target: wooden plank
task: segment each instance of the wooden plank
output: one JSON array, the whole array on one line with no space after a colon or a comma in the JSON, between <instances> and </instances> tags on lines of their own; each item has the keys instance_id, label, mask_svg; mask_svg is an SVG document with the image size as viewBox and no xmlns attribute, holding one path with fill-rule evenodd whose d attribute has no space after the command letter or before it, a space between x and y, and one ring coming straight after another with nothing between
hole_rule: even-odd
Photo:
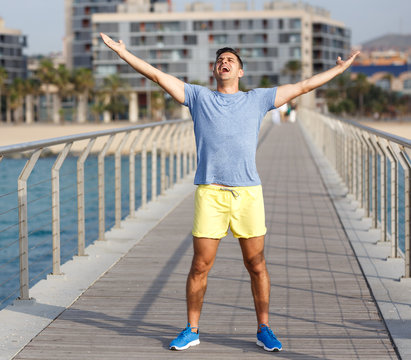
<instances>
[{"instance_id":1,"label":"wooden plank","mask_svg":"<svg viewBox=\"0 0 411 360\"><path fill-rule=\"evenodd\" d=\"M201 345L184 352L170 352L167 345L185 325L185 282L192 255L190 232L193 208L191 196L179 206L102 278L91 287L67 310L17 355L16 359L133 359L202 359L212 357L219 359L256 359L273 356L255 345L256 322L248 274L243 265L238 241L230 236L222 240L214 267L211 272L201 320ZM283 343L284 351L274 356L290 359L398 359L358 264L297 125L286 124L271 129L259 149L257 159L264 190L268 233L266 237L266 258L272 284L270 313L272 329Z\"/></svg>"}]
</instances>

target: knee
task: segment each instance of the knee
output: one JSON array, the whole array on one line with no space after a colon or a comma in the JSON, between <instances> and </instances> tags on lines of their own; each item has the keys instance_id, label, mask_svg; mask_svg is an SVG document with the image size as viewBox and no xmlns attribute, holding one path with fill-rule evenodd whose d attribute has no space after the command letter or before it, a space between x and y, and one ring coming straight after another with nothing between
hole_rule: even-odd
<instances>
[{"instance_id":1,"label":"knee","mask_svg":"<svg viewBox=\"0 0 411 360\"><path fill-rule=\"evenodd\" d=\"M192 265L191 264L190 274L193 276L206 276L210 270L212 266L212 262L197 258L193 258Z\"/></svg>"},{"instance_id":2,"label":"knee","mask_svg":"<svg viewBox=\"0 0 411 360\"><path fill-rule=\"evenodd\" d=\"M266 263L265 258L263 253L244 259L244 264L246 268L250 274L259 275L266 272Z\"/></svg>"}]
</instances>

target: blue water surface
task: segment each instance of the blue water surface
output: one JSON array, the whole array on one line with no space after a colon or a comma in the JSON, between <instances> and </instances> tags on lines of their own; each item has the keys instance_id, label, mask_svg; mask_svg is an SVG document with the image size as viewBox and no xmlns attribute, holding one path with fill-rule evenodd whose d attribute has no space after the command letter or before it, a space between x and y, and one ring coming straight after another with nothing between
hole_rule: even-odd
<instances>
[{"instance_id":1,"label":"blue water surface","mask_svg":"<svg viewBox=\"0 0 411 360\"><path fill-rule=\"evenodd\" d=\"M26 162L26 159L6 159L0 162L0 310L19 296L19 233L17 180ZM52 250L51 169L57 157L39 158L28 180L28 212L29 252L29 271L30 287L52 272ZM61 247L61 260L62 264L77 254L77 167L77 157L67 157L60 171L60 203L61 233L60 237ZM89 156L85 163L85 238L86 246L98 239L98 179L97 156ZM115 223L115 186L114 156L106 156L105 161L105 229L109 230ZM124 219L129 213L129 157L122 157L121 165L122 173L122 205L121 214ZM137 209L141 204L141 156L136 154L135 163L135 203ZM151 153L147 153L147 200L152 199L151 178ZM160 155L157 159L157 194L161 192L160 173ZM169 176L169 160L167 157L166 166L166 175ZM174 160L174 183L176 179L176 169Z\"/></svg>"}]
</instances>

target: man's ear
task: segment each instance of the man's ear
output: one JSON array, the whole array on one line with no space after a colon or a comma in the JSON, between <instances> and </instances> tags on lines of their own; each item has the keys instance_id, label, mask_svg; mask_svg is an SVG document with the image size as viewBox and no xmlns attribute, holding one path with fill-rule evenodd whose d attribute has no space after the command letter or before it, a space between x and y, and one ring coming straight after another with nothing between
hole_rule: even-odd
<instances>
[{"instance_id":1,"label":"man's ear","mask_svg":"<svg viewBox=\"0 0 411 360\"><path fill-rule=\"evenodd\" d=\"M241 69L239 71L239 78L243 77L244 75L244 71L245 70Z\"/></svg>"}]
</instances>

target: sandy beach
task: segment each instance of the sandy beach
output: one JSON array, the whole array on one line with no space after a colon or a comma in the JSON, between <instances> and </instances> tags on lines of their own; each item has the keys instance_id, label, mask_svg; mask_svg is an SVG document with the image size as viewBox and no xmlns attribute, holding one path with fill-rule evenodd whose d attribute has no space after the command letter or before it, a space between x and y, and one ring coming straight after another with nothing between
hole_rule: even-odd
<instances>
[{"instance_id":1,"label":"sandy beach","mask_svg":"<svg viewBox=\"0 0 411 360\"><path fill-rule=\"evenodd\" d=\"M370 121L364 122L362 120L361 124L382 131L389 133L411 140L411 122L381 122L377 121L377 122Z\"/></svg>"},{"instance_id":2,"label":"sandy beach","mask_svg":"<svg viewBox=\"0 0 411 360\"><path fill-rule=\"evenodd\" d=\"M127 122L120 122L122 123L104 124L68 124L60 125L50 124L12 125L0 124L0 146L4 146L36 141L41 140L46 140L66 136L120 128L135 125ZM95 144L93 147L93 152L101 149L108 137L106 136L97 139ZM87 143L87 140L83 141L79 141L73 144L72 151L81 151ZM114 139L113 143L110 149L114 149L121 139L122 135L117 135ZM53 152L58 152L64 147L59 145L48 149Z\"/></svg>"}]
</instances>

